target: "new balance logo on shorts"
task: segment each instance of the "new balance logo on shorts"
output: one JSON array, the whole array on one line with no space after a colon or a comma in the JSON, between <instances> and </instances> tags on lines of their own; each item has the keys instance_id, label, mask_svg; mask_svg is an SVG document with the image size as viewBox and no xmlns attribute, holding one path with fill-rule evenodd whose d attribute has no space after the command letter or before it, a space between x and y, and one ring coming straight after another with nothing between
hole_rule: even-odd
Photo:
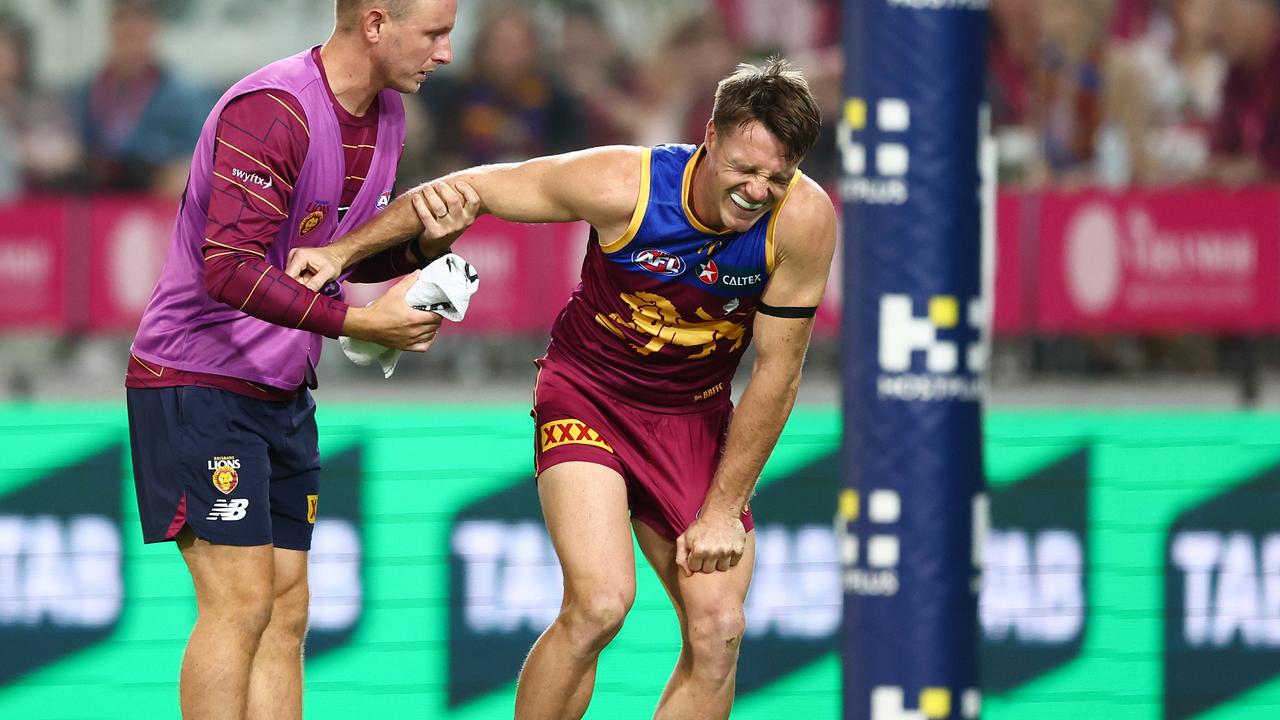
<instances>
[{"instance_id":1,"label":"new balance logo on shorts","mask_svg":"<svg viewBox=\"0 0 1280 720\"><path fill-rule=\"evenodd\" d=\"M249 504L249 499L232 499L218 498L205 519L211 521L238 521L246 516L246 510Z\"/></svg>"}]
</instances>

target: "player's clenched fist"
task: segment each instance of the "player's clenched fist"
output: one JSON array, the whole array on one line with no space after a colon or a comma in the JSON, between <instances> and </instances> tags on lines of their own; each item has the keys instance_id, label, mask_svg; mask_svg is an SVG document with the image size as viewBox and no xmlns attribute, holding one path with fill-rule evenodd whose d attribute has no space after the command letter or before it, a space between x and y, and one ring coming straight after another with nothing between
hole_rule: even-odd
<instances>
[{"instance_id":1,"label":"player's clenched fist","mask_svg":"<svg viewBox=\"0 0 1280 720\"><path fill-rule=\"evenodd\" d=\"M746 534L740 515L723 512L703 512L676 541L676 564L688 575L698 572L709 573L726 570L737 565L744 554Z\"/></svg>"}]
</instances>

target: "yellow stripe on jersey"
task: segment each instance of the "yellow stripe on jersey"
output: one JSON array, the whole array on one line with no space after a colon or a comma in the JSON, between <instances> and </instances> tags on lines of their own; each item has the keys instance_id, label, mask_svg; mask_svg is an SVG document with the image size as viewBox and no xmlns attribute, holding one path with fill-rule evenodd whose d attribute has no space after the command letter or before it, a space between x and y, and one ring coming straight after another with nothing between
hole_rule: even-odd
<instances>
[{"instance_id":1,"label":"yellow stripe on jersey","mask_svg":"<svg viewBox=\"0 0 1280 720\"><path fill-rule=\"evenodd\" d=\"M300 328L302 324L305 320L309 314L314 305L320 296L321 295L317 294L313 296L313 297L311 302L306 310L303 315L295 326L295 329Z\"/></svg>"},{"instance_id":2,"label":"yellow stripe on jersey","mask_svg":"<svg viewBox=\"0 0 1280 720\"><path fill-rule=\"evenodd\" d=\"M234 150L258 165L269 173L279 182L292 192L294 187L282 178L270 167L257 158L250 155L234 145L225 141L219 137L216 141Z\"/></svg>"},{"instance_id":3,"label":"yellow stripe on jersey","mask_svg":"<svg viewBox=\"0 0 1280 720\"><path fill-rule=\"evenodd\" d=\"M274 100L286 109L302 126L308 137L310 137L309 128L306 122L286 103L274 94L267 92L266 95Z\"/></svg>"},{"instance_id":4,"label":"yellow stripe on jersey","mask_svg":"<svg viewBox=\"0 0 1280 720\"><path fill-rule=\"evenodd\" d=\"M253 191L245 185L237 181L223 175L215 171L213 175L231 184L238 186L246 192L270 207L283 217L287 218L288 214L283 211L270 201Z\"/></svg>"},{"instance_id":5,"label":"yellow stripe on jersey","mask_svg":"<svg viewBox=\"0 0 1280 720\"><path fill-rule=\"evenodd\" d=\"M690 157L684 170L681 194L681 201L686 220L698 231L706 234L721 235L728 234L732 230L728 228L721 231L715 231L708 228L696 218L691 209L689 200L690 196L691 182L694 169L700 157L706 152L705 145L701 145Z\"/></svg>"},{"instance_id":6,"label":"yellow stripe on jersey","mask_svg":"<svg viewBox=\"0 0 1280 720\"><path fill-rule=\"evenodd\" d=\"M803 174L797 170L794 174L782 198L773 210L767 226L765 246L766 274L772 274L776 261L775 229L777 221L788 198Z\"/></svg>"},{"instance_id":7,"label":"yellow stripe on jersey","mask_svg":"<svg viewBox=\"0 0 1280 720\"><path fill-rule=\"evenodd\" d=\"M252 297L262 280L269 271L271 266L265 268L240 307L239 310L243 311L244 308Z\"/></svg>"},{"instance_id":8,"label":"yellow stripe on jersey","mask_svg":"<svg viewBox=\"0 0 1280 720\"><path fill-rule=\"evenodd\" d=\"M645 216L650 197L651 177L651 148L646 147L642 149L641 174L638 200L629 224L622 236L610 243L601 245L602 250L606 253L612 253L622 250L635 236L638 232Z\"/></svg>"},{"instance_id":9,"label":"yellow stripe on jersey","mask_svg":"<svg viewBox=\"0 0 1280 720\"><path fill-rule=\"evenodd\" d=\"M135 355L130 353L131 357L142 367L157 378L163 377L163 368L159 371L157 371L146 364Z\"/></svg>"},{"instance_id":10,"label":"yellow stripe on jersey","mask_svg":"<svg viewBox=\"0 0 1280 720\"><path fill-rule=\"evenodd\" d=\"M265 259L265 254L257 251L245 248L239 248L205 238L205 242L220 247L225 248L232 251L248 253L259 257Z\"/></svg>"}]
</instances>

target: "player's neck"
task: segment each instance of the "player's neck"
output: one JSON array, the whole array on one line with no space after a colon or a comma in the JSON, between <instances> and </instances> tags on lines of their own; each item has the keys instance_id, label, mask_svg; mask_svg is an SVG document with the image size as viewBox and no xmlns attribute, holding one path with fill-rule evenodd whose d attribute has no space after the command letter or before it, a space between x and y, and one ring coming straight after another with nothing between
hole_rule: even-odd
<instances>
[{"instance_id":1,"label":"player's neck","mask_svg":"<svg viewBox=\"0 0 1280 720\"><path fill-rule=\"evenodd\" d=\"M363 116L383 87L374 78L373 66L365 52L348 38L335 32L321 48L320 55L331 92L343 108L354 116Z\"/></svg>"},{"instance_id":2,"label":"player's neck","mask_svg":"<svg viewBox=\"0 0 1280 720\"><path fill-rule=\"evenodd\" d=\"M708 159L706 153L702 152L696 161L691 176L688 202L690 211L696 220L709 229L717 232L725 229L719 214L719 203L712 188L709 171L706 166Z\"/></svg>"}]
</instances>

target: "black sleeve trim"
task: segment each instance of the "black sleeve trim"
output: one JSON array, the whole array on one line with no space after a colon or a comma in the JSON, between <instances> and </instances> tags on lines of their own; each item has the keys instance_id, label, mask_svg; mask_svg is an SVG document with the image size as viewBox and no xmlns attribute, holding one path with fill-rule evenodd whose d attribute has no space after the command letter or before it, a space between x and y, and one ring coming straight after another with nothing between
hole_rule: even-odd
<instances>
[{"instance_id":1,"label":"black sleeve trim","mask_svg":"<svg viewBox=\"0 0 1280 720\"><path fill-rule=\"evenodd\" d=\"M806 319L816 317L817 306L809 307L795 307L791 306L777 307L760 302L758 306L758 313L780 318L793 319Z\"/></svg>"}]
</instances>

